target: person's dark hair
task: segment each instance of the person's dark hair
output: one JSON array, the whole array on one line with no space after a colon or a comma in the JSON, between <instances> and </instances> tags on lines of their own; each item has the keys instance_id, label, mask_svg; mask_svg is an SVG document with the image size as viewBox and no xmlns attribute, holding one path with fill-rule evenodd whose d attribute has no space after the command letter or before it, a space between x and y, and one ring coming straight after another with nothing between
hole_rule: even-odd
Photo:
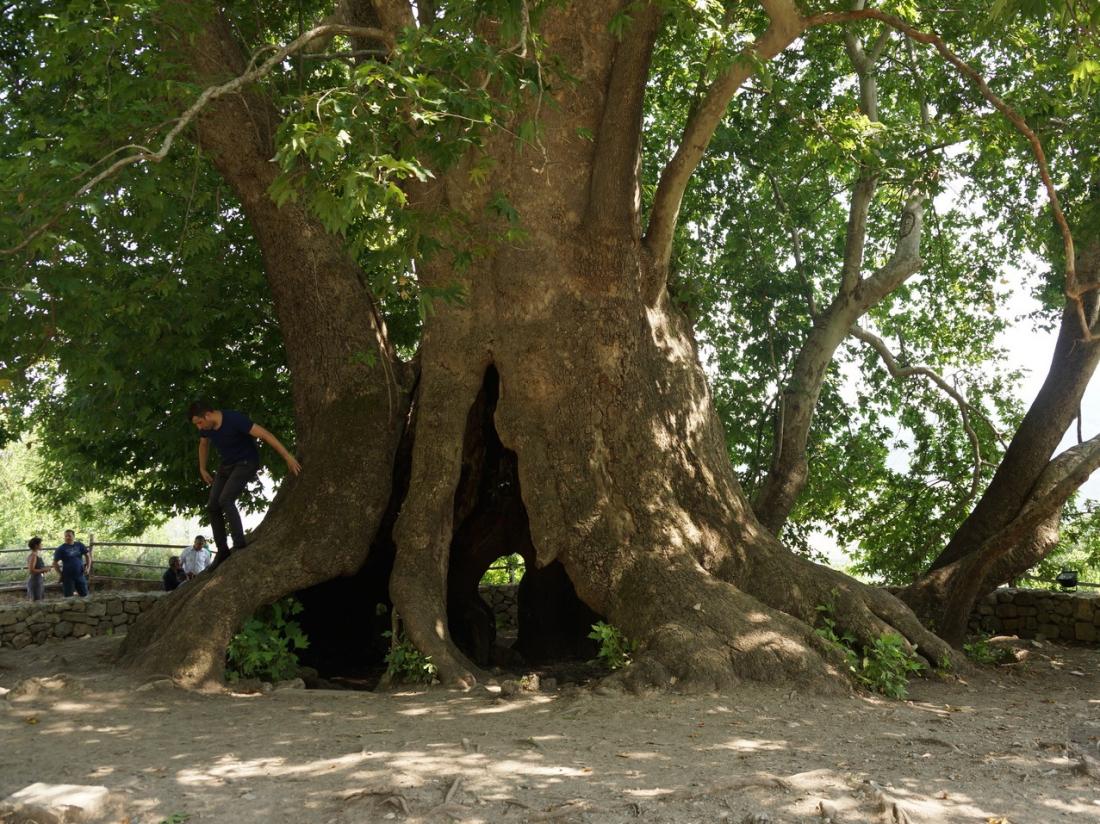
<instances>
[{"instance_id":1,"label":"person's dark hair","mask_svg":"<svg viewBox=\"0 0 1100 824\"><path fill-rule=\"evenodd\" d=\"M199 400L193 402L189 405L187 414L189 419L196 417L200 417L210 412L214 411L211 405L205 401Z\"/></svg>"},{"instance_id":2,"label":"person's dark hair","mask_svg":"<svg viewBox=\"0 0 1100 824\"><path fill-rule=\"evenodd\" d=\"M171 556L168 561L169 567L172 567L179 564L180 560L179 556Z\"/></svg>"},{"instance_id":3,"label":"person's dark hair","mask_svg":"<svg viewBox=\"0 0 1100 824\"><path fill-rule=\"evenodd\" d=\"M35 536L28 541L28 545L30 549L34 549L40 547L42 543L42 538Z\"/></svg>"}]
</instances>

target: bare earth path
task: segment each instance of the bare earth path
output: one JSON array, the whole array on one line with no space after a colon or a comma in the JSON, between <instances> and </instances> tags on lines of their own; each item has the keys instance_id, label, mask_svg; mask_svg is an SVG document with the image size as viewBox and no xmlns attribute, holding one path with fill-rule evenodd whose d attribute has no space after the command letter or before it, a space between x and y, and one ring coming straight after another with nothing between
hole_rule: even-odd
<instances>
[{"instance_id":1,"label":"bare earth path","mask_svg":"<svg viewBox=\"0 0 1100 824\"><path fill-rule=\"evenodd\" d=\"M859 695L840 699L753 687L718 696L655 695L640 697L577 690L522 694L506 701L487 691L388 694L291 690L252 696L194 694L161 682L134 682L109 664L118 639L95 638L0 654L0 740L0 798L36 781L104 785L116 795L120 821L269 822L457 821L462 822L819 822L829 815L839 822L1100 822L1100 779L1081 770L1081 752L1100 755L1100 651L1045 646L1030 649L1025 662L961 682L915 681L910 702L895 702Z\"/></svg>"}]
</instances>

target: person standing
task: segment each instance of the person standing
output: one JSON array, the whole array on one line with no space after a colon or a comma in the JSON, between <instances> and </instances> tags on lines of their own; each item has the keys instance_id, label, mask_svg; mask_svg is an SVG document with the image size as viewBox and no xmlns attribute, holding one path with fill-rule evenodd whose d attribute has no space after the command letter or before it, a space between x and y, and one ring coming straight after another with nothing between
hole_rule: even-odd
<instances>
[{"instance_id":1,"label":"person standing","mask_svg":"<svg viewBox=\"0 0 1100 824\"><path fill-rule=\"evenodd\" d=\"M51 569L46 564L41 556L41 549L42 539L36 536L28 542L30 553L27 557L27 566L28 576L26 584L28 594L30 601L39 601L44 600L45 590L45 580L43 576Z\"/></svg>"},{"instance_id":2,"label":"person standing","mask_svg":"<svg viewBox=\"0 0 1100 824\"><path fill-rule=\"evenodd\" d=\"M75 540L75 533L72 529L64 531L65 542L55 550L53 558L53 569L61 575L62 590L65 597L71 597L76 592L79 596L84 597L88 595L88 586L87 575L90 563L90 555L85 545L81 542Z\"/></svg>"},{"instance_id":3,"label":"person standing","mask_svg":"<svg viewBox=\"0 0 1100 824\"><path fill-rule=\"evenodd\" d=\"M211 488L207 508L217 553L210 568L216 568L229 554L226 531L226 522L233 540L233 551L239 551L245 547L244 532L236 501L248 483L256 477L260 461L256 440L260 439L271 446L284 460L291 474L298 475L302 466L271 432L252 421L246 414L233 410L214 409L204 402L198 401L191 404L187 414L199 432L198 460L200 476ZM215 474L211 475L207 468L210 441L217 447L221 461Z\"/></svg>"},{"instance_id":4,"label":"person standing","mask_svg":"<svg viewBox=\"0 0 1100 824\"><path fill-rule=\"evenodd\" d=\"M193 545L184 549L180 556L182 568L188 580L191 580L206 569L211 563L211 553L206 547L206 540L204 536L198 534L195 538Z\"/></svg>"}]
</instances>

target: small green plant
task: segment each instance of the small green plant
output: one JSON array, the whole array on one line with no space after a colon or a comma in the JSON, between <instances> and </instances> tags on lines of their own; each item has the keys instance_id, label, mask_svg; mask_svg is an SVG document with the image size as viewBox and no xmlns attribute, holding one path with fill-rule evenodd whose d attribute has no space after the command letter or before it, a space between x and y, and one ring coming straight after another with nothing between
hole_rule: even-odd
<instances>
[{"instance_id":1,"label":"small green plant","mask_svg":"<svg viewBox=\"0 0 1100 824\"><path fill-rule=\"evenodd\" d=\"M293 616L298 615L303 608L300 602L289 596L259 610L244 625L241 630L231 641L227 651L227 679L233 682L242 678L257 678L267 681L279 681L294 677L298 670L298 657L295 651L307 648L310 642Z\"/></svg>"},{"instance_id":2,"label":"small green plant","mask_svg":"<svg viewBox=\"0 0 1100 824\"><path fill-rule=\"evenodd\" d=\"M396 637L392 631L384 631L383 636L391 640L390 649L384 659L387 666L386 675L395 682L418 684L431 684L436 677L437 668L429 656L424 655L399 631Z\"/></svg>"},{"instance_id":3,"label":"small green plant","mask_svg":"<svg viewBox=\"0 0 1100 824\"><path fill-rule=\"evenodd\" d=\"M908 679L923 671L925 666L915 654L907 648L905 641L899 634L887 633L874 640L871 646L860 650L855 637L849 631L838 632L838 626L834 616L834 607L831 603L816 606L822 625L814 630L821 638L834 645L843 653L849 670L856 681L869 689L891 698L899 700L906 698Z\"/></svg>"},{"instance_id":4,"label":"small green plant","mask_svg":"<svg viewBox=\"0 0 1100 824\"><path fill-rule=\"evenodd\" d=\"M615 670L630 664L637 649L637 643L624 637L619 629L607 623L601 621L592 625L592 631L587 637L599 642L598 658L604 662L610 669Z\"/></svg>"},{"instance_id":5,"label":"small green plant","mask_svg":"<svg viewBox=\"0 0 1100 824\"><path fill-rule=\"evenodd\" d=\"M907 685L910 678L919 675L926 667L914 653L910 651L902 637L894 633L886 633L875 640L870 648L866 649L860 661L860 668L856 676L869 688L885 696L899 700L906 698L908 694Z\"/></svg>"},{"instance_id":6,"label":"small green plant","mask_svg":"<svg viewBox=\"0 0 1100 824\"><path fill-rule=\"evenodd\" d=\"M174 812L160 822L160 824L184 824L192 817L190 813L184 812Z\"/></svg>"},{"instance_id":7,"label":"small green plant","mask_svg":"<svg viewBox=\"0 0 1100 824\"><path fill-rule=\"evenodd\" d=\"M989 643L989 637L985 635L974 636L971 641L963 644L963 651L972 661L980 665L998 665L1014 661L1015 657L1011 650L995 647Z\"/></svg>"}]
</instances>

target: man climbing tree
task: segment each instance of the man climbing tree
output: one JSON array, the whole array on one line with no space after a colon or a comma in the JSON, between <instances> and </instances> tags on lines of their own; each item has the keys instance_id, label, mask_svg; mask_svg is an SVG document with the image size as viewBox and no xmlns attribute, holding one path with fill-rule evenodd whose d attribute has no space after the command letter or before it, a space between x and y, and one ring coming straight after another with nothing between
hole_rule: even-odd
<instances>
[{"instance_id":1,"label":"man climbing tree","mask_svg":"<svg viewBox=\"0 0 1100 824\"><path fill-rule=\"evenodd\" d=\"M233 551L239 551L246 546L243 526L236 502L248 483L256 477L261 462L255 439L260 439L272 447L286 463L290 474L297 475L301 470L301 464L283 445L276 436L238 411L215 409L205 402L195 401L188 407L188 417L199 432L198 461L200 477L211 489L206 509L218 554L210 568L218 567L229 555L230 550L227 542L226 522L233 540ZM210 441L217 447L221 459L214 476L208 471L207 464Z\"/></svg>"}]
</instances>

